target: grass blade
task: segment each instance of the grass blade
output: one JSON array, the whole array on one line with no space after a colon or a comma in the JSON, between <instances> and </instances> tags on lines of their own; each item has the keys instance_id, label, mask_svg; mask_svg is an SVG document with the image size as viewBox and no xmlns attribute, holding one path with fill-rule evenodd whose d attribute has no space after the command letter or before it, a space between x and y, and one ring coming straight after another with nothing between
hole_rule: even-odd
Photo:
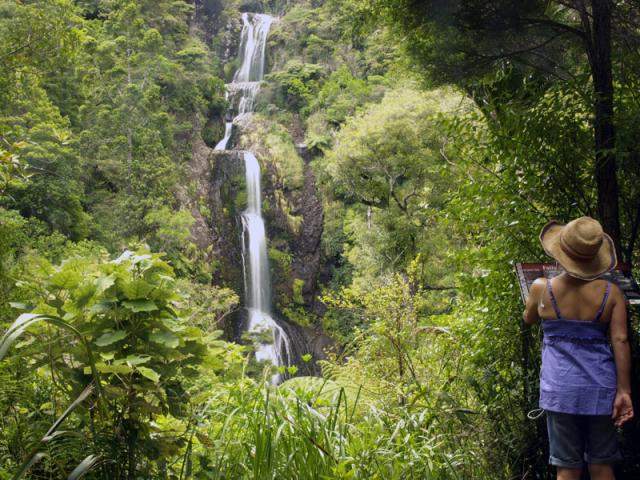
<instances>
[{"instance_id":1,"label":"grass blade","mask_svg":"<svg viewBox=\"0 0 640 480\"><path fill-rule=\"evenodd\" d=\"M28 470L46 456L46 453L36 451L34 454L30 455L30 458L24 462L12 478L12 480L18 480L24 477L24 476Z\"/></svg>"},{"instance_id":2,"label":"grass blade","mask_svg":"<svg viewBox=\"0 0 640 480\"><path fill-rule=\"evenodd\" d=\"M42 446L63 433L64 432L56 432L59 427L75 408L83 402L93 391L93 385L89 384L81 393L70 405L65 411L54 423L43 437L32 450L25 461L12 478L12 480L17 480L23 477L30 468L47 455L39 451Z\"/></svg>"},{"instance_id":3,"label":"grass blade","mask_svg":"<svg viewBox=\"0 0 640 480\"><path fill-rule=\"evenodd\" d=\"M23 334L29 326L41 321L51 324L59 328L70 331L79 339L82 344L87 355L88 362L94 379L94 383L99 393L98 399L101 399L101 391L100 380L93 356L91 347L84 336L72 325L58 317L42 314L21 314L14 322L5 333L0 341L0 360L2 360L15 340Z\"/></svg>"},{"instance_id":4,"label":"grass blade","mask_svg":"<svg viewBox=\"0 0 640 480\"><path fill-rule=\"evenodd\" d=\"M76 467L71 473L68 478L68 480L77 480L83 477L87 473L99 462L100 456L98 455L89 455L79 464Z\"/></svg>"},{"instance_id":5,"label":"grass blade","mask_svg":"<svg viewBox=\"0 0 640 480\"><path fill-rule=\"evenodd\" d=\"M73 410L85 400L93 391L93 385L89 384L73 402L69 406L62 415L61 415L47 432L45 438L49 437L52 433L56 431L57 429Z\"/></svg>"}]
</instances>

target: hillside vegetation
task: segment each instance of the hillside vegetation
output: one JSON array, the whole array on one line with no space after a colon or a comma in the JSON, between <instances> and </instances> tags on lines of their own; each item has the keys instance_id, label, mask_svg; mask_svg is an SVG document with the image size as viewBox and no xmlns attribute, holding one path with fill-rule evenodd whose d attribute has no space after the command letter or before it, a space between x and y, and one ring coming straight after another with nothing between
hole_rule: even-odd
<instances>
[{"instance_id":1,"label":"hillside vegetation","mask_svg":"<svg viewBox=\"0 0 640 480\"><path fill-rule=\"evenodd\" d=\"M0 333L0 479L376 479L493 480L550 478L544 420L526 415L537 407L540 331L523 329L515 261L547 261L537 239L540 229L551 218L567 221L584 214L599 218L615 240L620 259L634 270L638 266L640 221L639 159L640 9L631 1L614 2L609 41L582 35L594 20L592 1L585 18L568 2L412 2L404 0L0 0ZM236 147L253 151L261 164L275 315L301 338L296 364L280 367L283 384L270 385L274 366L255 361L252 343L239 332L244 302L238 213L247 200L236 156L212 149L223 136L229 100L224 90L237 68L242 12L266 12L278 17L269 34L266 52L267 72L252 115L238 124L233 137ZM616 478L632 479L640 476L640 428L637 421L622 431L624 460ZM638 315L630 310L633 358L640 358ZM609 83L594 50L610 44Z\"/></svg>"}]
</instances>

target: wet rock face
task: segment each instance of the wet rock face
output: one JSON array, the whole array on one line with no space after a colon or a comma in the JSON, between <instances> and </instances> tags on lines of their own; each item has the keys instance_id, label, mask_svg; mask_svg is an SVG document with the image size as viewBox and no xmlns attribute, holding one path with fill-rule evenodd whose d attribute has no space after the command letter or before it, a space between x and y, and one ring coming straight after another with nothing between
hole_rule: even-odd
<instances>
[{"instance_id":1,"label":"wet rock face","mask_svg":"<svg viewBox=\"0 0 640 480\"><path fill-rule=\"evenodd\" d=\"M187 178L178 194L181 203L190 210L195 220L192 229L192 236L198 248L207 253L205 257L212 267L212 284L227 287L242 295L244 290L242 270L242 257L240 245L241 228L238 213L245 206L239 205L245 189L243 161L239 152L227 151L215 151L207 146L199 136L194 136L192 158L187 170ZM228 339L237 341L240 337L240 329L245 319L244 310L241 309L229 317L223 328Z\"/></svg>"},{"instance_id":2,"label":"wet rock face","mask_svg":"<svg viewBox=\"0 0 640 480\"><path fill-rule=\"evenodd\" d=\"M202 250L206 252L210 252L211 236L211 228L210 219L206 207L209 195L211 172L209 166L209 157L211 150L205 143L199 133L200 129L199 120L196 118L192 140L192 157L185 170L186 178L180 185L177 196L181 204L190 211L195 220L191 230L194 243ZM211 260L210 253L207 253L207 260Z\"/></svg>"},{"instance_id":3,"label":"wet rock face","mask_svg":"<svg viewBox=\"0 0 640 480\"><path fill-rule=\"evenodd\" d=\"M244 170L244 163L240 152L234 151L211 151L209 156L210 180L208 203L211 214L210 220L211 228L211 244L214 262L216 262L213 278L214 283L227 286L238 292L243 292L242 257L240 237L242 230L239 220L239 214L244 206L243 197L245 191Z\"/></svg>"},{"instance_id":4,"label":"wet rock face","mask_svg":"<svg viewBox=\"0 0 640 480\"><path fill-rule=\"evenodd\" d=\"M296 144L297 153L303 158L305 164L304 171L304 184L301 195L299 209L302 215L302 222L299 233L294 241L294 260L292 268L294 277L303 280L301 293L307 308L318 314L321 307L317 301L318 277L320 269L320 246L323 230L324 215L322 202L319 196L314 173L310 165L311 156L305 144Z\"/></svg>"},{"instance_id":5,"label":"wet rock face","mask_svg":"<svg viewBox=\"0 0 640 480\"><path fill-rule=\"evenodd\" d=\"M326 359L327 353L335 348L335 342L330 338L319 330L313 328L303 327L286 321L283 326L291 342L291 347L292 363L298 367L297 375L308 376L320 376L322 373L317 361ZM312 361L305 361L302 359L303 355L311 355Z\"/></svg>"},{"instance_id":6,"label":"wet rock face","mask_svg":"<svg viewBox=\"0 0 640 480\"><path fill-rule=\"evenodd\" d=\"M238 292L242 292L243 286L241 268L242 262L239 240L241 230L238 221L238 202L242 200L244 189L244 172L243 161L239 152L227 151L215 151L207 146L200 137L196 136L193 141L192 159L187 168L187 176L178 194L181 203L189 209L195 220L191 230L194 242L199 248L207 253L206 259L213 264L213 283L231 288Z\"/></svg>"},{"instance_id":7,"label":"wet rock face","mask_svg":"<svg viewBox=\"0 0 640 480\"><path fill-rule=\"evenodd\" d=\"M242 24L238 15L229 15L229 11L224 10L222 2L208 0L194 0L194 12L193 19L190 26L192 30L197 29L197 35L209 45L213 44L217 45L216 54L224 65L237 57L239 42L239 33L242 27Z\"/></svg>"}]
</instances>

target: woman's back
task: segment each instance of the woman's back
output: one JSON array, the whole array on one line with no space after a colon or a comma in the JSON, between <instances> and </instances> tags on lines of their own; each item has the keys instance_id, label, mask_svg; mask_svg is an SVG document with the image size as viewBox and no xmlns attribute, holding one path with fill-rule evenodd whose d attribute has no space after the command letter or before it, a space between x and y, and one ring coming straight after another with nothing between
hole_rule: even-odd
<instances>
[{"instance_id":1,"label":"woman's back","mask_svg":"<svg viewBox=\"0 0 640 480\"><path fill-rule=\"evenodd\" d=\"M580 280L567 275L562 275L553 279L547 279L547 287L538 307L539 316L543 320L557 320L559 311L562 318L567 320L592 321L608 322L611 316L612 304L608 302L610 283L601 279L586 281ZM553 307L554 300L556 302L557 310Z\"/></svg>"}]
</instances>

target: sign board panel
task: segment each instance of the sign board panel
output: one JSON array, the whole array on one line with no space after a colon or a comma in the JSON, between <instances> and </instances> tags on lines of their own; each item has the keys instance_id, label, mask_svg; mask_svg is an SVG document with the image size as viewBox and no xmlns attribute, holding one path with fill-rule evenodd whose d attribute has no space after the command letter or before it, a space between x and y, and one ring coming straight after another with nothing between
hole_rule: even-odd
<instances>
[{"instance_id":1,"label":"sign board panel","mask_svg":"<svg viewBox=\"0 0 640 480\"><path fill-rule=\"evenodd\" d=\"M519 282L522 299L524 303L528 297L530 288L534 280L541 277L552 278L564 271L555 263L516 263L516 272ZM615 270L604 275L602 278L609 280L617 284L625 294L629 304L634 305L640 305L640 288L635 280L631 275L629 265L620 265Z\"/></svg>"}]
</instances>

